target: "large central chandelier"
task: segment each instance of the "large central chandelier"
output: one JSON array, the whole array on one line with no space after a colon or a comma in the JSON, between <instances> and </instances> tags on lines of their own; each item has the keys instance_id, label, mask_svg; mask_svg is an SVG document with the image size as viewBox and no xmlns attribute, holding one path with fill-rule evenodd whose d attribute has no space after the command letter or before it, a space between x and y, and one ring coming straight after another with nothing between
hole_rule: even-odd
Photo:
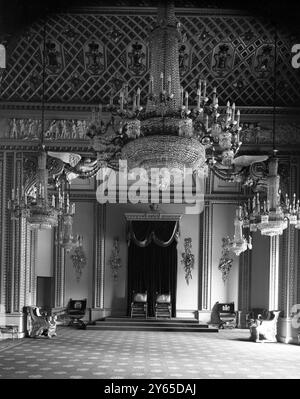
<instances>
[{"instance_id":1,"label":"large central chandelier","mask_svg":"<svg viewBox=\"0 0 300 399\"><path fill-rule=\"evenodd\" d=\"M175 17L174 4L167 1L158 7L157 22L150 35L149 41L151 58L149 88L146 107L141 106L141 92L139 88L130 98L127 83L123 86L120 92L118 107L111 102L107 109L112 112L113 117L107 125L101 119L101 109L97 115L94 111L87 133L92 140L93 147L97 154L98 161L102 164L117 169L117 159L127 160L128 169L143 168L149 177L149 172L154 169L166 169L174 175L178 173L183 175L188 168L192 173L205 171L206 165L214 167L216 161L224 167L230 167L235 156L240 147L240 112L236 109L235 105L228 102L222 116L219 106L216 87L213 91L210 99L207 94L207 83L205 79L198 79L196 104L191 107L189 103L189 93L180 85L179 64L179 43L181 39L181 28ZM167 186L168 184L161 184L160 188ZM113 127L114 133L110 131L109 127ZM166 173L166 180L170 175Z\"/></svg>"}]
</instances>

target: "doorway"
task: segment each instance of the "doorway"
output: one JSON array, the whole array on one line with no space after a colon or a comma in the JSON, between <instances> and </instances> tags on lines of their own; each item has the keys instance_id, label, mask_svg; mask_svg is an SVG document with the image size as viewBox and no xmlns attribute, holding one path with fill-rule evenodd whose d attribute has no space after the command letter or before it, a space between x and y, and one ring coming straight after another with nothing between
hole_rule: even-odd
<instances>
[{"instance_id":1,"label":"doorway","mask_svg":"<svg viewBox=\"0 0 300 399\"><path fill-rule=\"evenodd\" d=\"M52 305L52 277L37 276L37 296L36 305L41 308L44 309L51 309Z\"/></svg>"},{"instance_id":2,"label":"doorway","mask_svg":"<svg viewBox=\"0 0 300 399\"><path fill-rule=\"evenodd\" d=\"M154 317L154 304L156 293L165 294L170 293L172 304L172 317L176 317L176 300L177 278L177 237L178 227L177 222L171 221L150 221L135 222L130 223L129 229L131 237L128 252L128 314L130 314L130 306L132 299L133 291L138 292L148 292L148 316Z\"/></svg>"}]
</instances>

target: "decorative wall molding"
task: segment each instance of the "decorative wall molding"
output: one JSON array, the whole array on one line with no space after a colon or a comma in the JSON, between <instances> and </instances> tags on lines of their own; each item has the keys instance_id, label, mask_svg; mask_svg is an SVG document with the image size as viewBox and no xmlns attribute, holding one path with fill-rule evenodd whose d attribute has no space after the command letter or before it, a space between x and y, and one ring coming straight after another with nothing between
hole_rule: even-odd
<instances>
[{"instance_id":1,"label":"decorative wall molding","mask_svg":"<svg viewBox=\"0 0 300 399\"><path fill-rule=\"evenodd\" d=\"M280 239L280 247L279 251L280 257L280 271L279 290L280 309L282 309L286 318L290 316L292 306L298 302L298 296L297 289L299 289L299 266L298 262L299 256L299 232L292 226L284 231L283 235ZM296 192L297 198L299 195L299 163L299 159L289 157L281 163L281 167L283 182L282 193L286 192L290 195Z\"/></svg>"},{"instance_id":2,"label":"decorative wall molding","mask_svg":"<svg viewBox=\"0 0 300 399\"><path fill-rule=\"evenodd\" d=\"M250 301L251 279L252 255L252 251L248 250L240 254L239 259L239 275L238 298L238 309L247 312L250 308Z\"/></svg>"},{"instance_id":3,"label":"decorative wall molding","mask_svg":"<svg viewBox=\"0 0 300 399\"><path fill-rule=\"evenodd\" d=\"M1 263L0 272L0 302L5 309L5 299L6 299L5 295L6 291L5 280L5 255L4 251L5 247L4 239L5 235L5 218L6 210L5 201L6 197L5 174L5 165L4 154L0 152L0 184L2 188L0 195L0 265Z\"/></svg>"},{"instance_id":4,"label":"decorative wall molding","mask_svg":"<svg viewBox=\"0 0 300 399\"><path fill-rule=\"evenodd\" d=\"M104 308L104 290L105 268L105 246L106 224L106 206L95 202L94 207L95 220L94 227L94 271L93 300L93 308Z\"/></svg>"},{"instance_id":5,"label":"decorative wall molding","mask_svg":"<svg viewBox=\"0 0 300 399\"><path fill-rule=\"evenodd\" d=\"M202 253L200 253L202 262L201 295L201 310L211 310L211 280L212 266L211 262L212 256L212 205L209 201L205 201L203 214L202 212L200 220L201 223L200 228L202 232L201 237L200 244L202 248Z\"/></svg>"},{"instance_id":6,"label":"decorative wall molding","mask_svg":"<svg viewBox=\"0 0 300 399\"><path fill-rule=\"evenodd\" d=\"M76 277L76 281L79 282L82 274L82 272L86 265L87 261L85 254L83 250L82 246L78 246L80 247L75 247L75 248L72 252L71 256L70 256L72 261L73 267L75 271Z\"/></svg>"},{"instance_id":7,"label":"decorative wall molding","mask_svg":"<svg viewBox=\"0 0 300 399\"><path fill-rule=\"evenodd\" d=\"M228 248L228 244L230 240L228 237L226 238L222 238L222 252L218 268L222 274L222 279L224 284L229 277L229 274L232 267L233 259L230 255L230 252Z\"/></svg>"},{"instance_id":8,"label":"decorative wall molding","mask_svg":"<svg viewBox=\"0 0 300 399\"><path fill-rule=\"evenodd\" d=\"M180 221L182 214L174 214L168 213L170 214L163 214L158 212L156 213L125 213L124 215L127 221L138 220L146 221L149 220L162 220L167 221L165 220L176 221Z\"/></svg>"},{"instance_id":9,"label":"decorative wall molding","mask_svg":"<svg viewBox=\"0 0 300 399\"><path fill-rule=\"evenodd\" d=\"M14 183L14 179L12 178L14 169L14 152L5 153L4 173L4 183L3 187L5 188L3 191L3 210L4 214L3 221L3 234L2 238L3 242L3 255L2 260L4 280L3 283L4 283L5 291L4 289L5 296L4 305L5 303L6 312L12 312L12 292L13 288L12 273L12 267L11 265L13 261L13 255L12 251L13 243L13 227L7 207L7 202L11 192Z\"/></svg>"},{"instance_id":10,"label":"decorative wall molding","mask_svg":"<svg viewBox=\"0 0 300 399\"><path fill-rule=\"evenodd\" d=\"M118 278L118 272L122 265L121 263L120 252L120 247L119 238L117 237L116 236L113 240L113 246L110 259L109 260L110 267L112 272L113 279L116 281Z\"/></svg>"},{"instance_id":11,"label":"decorative wall molding","mask_svg":"<svg viewBox=\"0 0 300 399\"><path fill-rule=\"evenodd\" d=\"M56 241L53 249L54 251L54 273L53 271L54 279L54 307L59 308L65 306L65 266L66 262L65 257L65 251L63 247L59 244L59 240L54 240ZM59 231L59 227L54 227L54 237L59 237L60 232Z\"/></svg>"},{"instance_id":12,"label":"decorative wall molding","mask_svg":"<svg viewBox=\"0 0 300 399\"><path fill-rule=\"evenodd\" d=\"M184 251L182 254L182 258L181 262L184 266L185 278L187 285L189 285L189 280L192 279L192 271L194 268L195 257L193 253L192 252L192 238L185 238L184 241Z\"/></svg>"},{"instance_id":13,"label":"decorative wall molding","mask_svg":"<svg viewBox=\"0 0 300 399\"><path fill-rule=\"evenodd\" d=\"M270 246L269 279L269 310L277 310L279 303L279 236L270 237Z\"/></svg>"}]
</instances>

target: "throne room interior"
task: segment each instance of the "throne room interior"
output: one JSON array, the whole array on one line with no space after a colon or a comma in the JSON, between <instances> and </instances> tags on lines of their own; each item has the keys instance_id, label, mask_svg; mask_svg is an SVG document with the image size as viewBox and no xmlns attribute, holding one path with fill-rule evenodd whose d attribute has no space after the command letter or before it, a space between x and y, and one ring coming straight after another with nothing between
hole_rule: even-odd
<instances>
[{"instance_id":1,"label":"throne room interior","mask_svg":"<svg viewBox=\"0 0 300 399\"><path fill-rule=\"evenodd\" d=\"M187 184L190 193L177 202L171 185L169 204L163 200L162 187L156 200L150 198L150 189L140 201L129 201L129 185L118 182L115 193L106 187L107 201L99 201L100 173L114 145L112 141L101 153L91 132L91 124L116 137L122 128L116 109L127 99L138 102L144 110L148 109L153 75L155 92L163 72L155 70L155 52L161 42L148 39L156 23L158 3L145 0L42 2L24 2L13 0L1 5L0 32L0 325L0 378L26 378L31 374L37 378L68 378L70 369L65 368L53 375L55 368L28 372L18 363L18 352L43 355L71 342L78 355L84 347L95 352L92 366L70 374L75 378L157 378L153 370L141 372L131 365L126 368L126 355L132 361L138 355L150 368L152 347L164 354L164 363L160 376L164 378L231 378L235 376L250 378L275 377L247 364L259 354L269 366L274 362L278 377L299 377L298 345L300 341L297 305L300 301L300 183L300 62L291 48L300 41L297 5L284 8L278 3L206 1L175 1L176 27L165 28L171 38L174 28L178 33L175 64L169 63L166 69L178 68L179 84L188 95L190 110L197 109L197 97L204 81L208 97L212 97L215 87L221 114L230 108L231 115L239 109L239 142L234 158L243 157L245 164L223 164L218 145L213 144L215 155L209 157L207 148L202 171ZM284 231L267 234L244 223L259 198L265 215L275 179L280 191L274 195L288 214L281 221ZM52 206L61 198L68 201L67 222L56 225L49 216L32 226L26 210L32 197L40 198L45 189ZM276 341L263 346L249 340L249 314L258 308L263 312L280 311L276 327ZM24 310L35 306L57 317L57 335L50 340L43 336L33 342L27 335L29 313ZM212 326L212 309L217 302L232 305L237 318L234 328ZM148 315L143 329L130 315L134 291L149 294ZM171 295L172 317L155 326L154 299L157 292ZM86 300L83 330L67 323L66 310L71 299ZM226 248L226 242L234 241L242 231L243 250L238 254ZM164 151L184 163L184 155L174 141L170 150L166 141ZM197 355L201 349L202 355L193 362L199 365L189 372L190 364L176 371L177 364ZM230 358L227 369L219 369L217 350ZM153 100L153 107L168 109L168 96ZM208 355L205 347L211 351L214 371L200 364ZM46 174L42 176L40 150L46 152ZM147 240L164 244L134 245L146 235ZM189 331L185 322L200 326L199 332ZM243 210L243 226L237 222L237 209ZM109 352L118 366L104 363ZM270 166L275 157L278 168L273 177ZM159 164L160 147L150 160ZM173 359L172 367L168 365L168 349ZM137 146L141 157L150 155ZM147 147L153 136L143 137ZM139 122L146 127L147 115ZM102 351L97 361L97 351L101 345ZM230 374L230 363L237 374ZM288 363L280 367L283 357ZM180 346L185 351L181 359Z\"/></svg>"}]
</instances>

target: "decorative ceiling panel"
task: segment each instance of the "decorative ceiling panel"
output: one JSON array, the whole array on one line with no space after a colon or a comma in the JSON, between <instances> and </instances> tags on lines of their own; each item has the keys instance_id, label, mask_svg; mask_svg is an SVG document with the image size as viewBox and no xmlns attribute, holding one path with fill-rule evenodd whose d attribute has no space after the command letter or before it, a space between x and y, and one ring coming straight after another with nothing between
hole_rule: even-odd
<instances>
[{"instance_id":1,"label":"decorative ceiling panel","mask_svg":"<svg viewBox=\"0 0 300 399\"><path fill-rule=\"evenodd\" d=\"M98 13L87 13L59 14L49 17L46 22L46 67L45 98L46 102L87 104L108 103L112 100L117 103L119 90L124 82L128 83L132 94L139 86L142 90L141 99L145 104L148 90L150 56L148 48L147 39L156 19L156 15L141 15L141 11L130 14L102 14L100 9ZM180 70L182 85L189 92L192 100L196 98L196 85L199 78L207 78L209 92L216 85L220 104L224 104L230 99L234 99L238 106L272 106L274 85L274 29L264 21L251 16L211 14L194 14L189 15L176 14L182 25L185 41L179 44ZM42 94L42 57L44 20L34 23L21 37L15 38L8 46L7 68L0 84L1 101L40 102ZM279 31L277 52L277 106L300 106L300 86L299 71L291 67L291 38L287 32Z\"/></svg>"}]
</instances>

